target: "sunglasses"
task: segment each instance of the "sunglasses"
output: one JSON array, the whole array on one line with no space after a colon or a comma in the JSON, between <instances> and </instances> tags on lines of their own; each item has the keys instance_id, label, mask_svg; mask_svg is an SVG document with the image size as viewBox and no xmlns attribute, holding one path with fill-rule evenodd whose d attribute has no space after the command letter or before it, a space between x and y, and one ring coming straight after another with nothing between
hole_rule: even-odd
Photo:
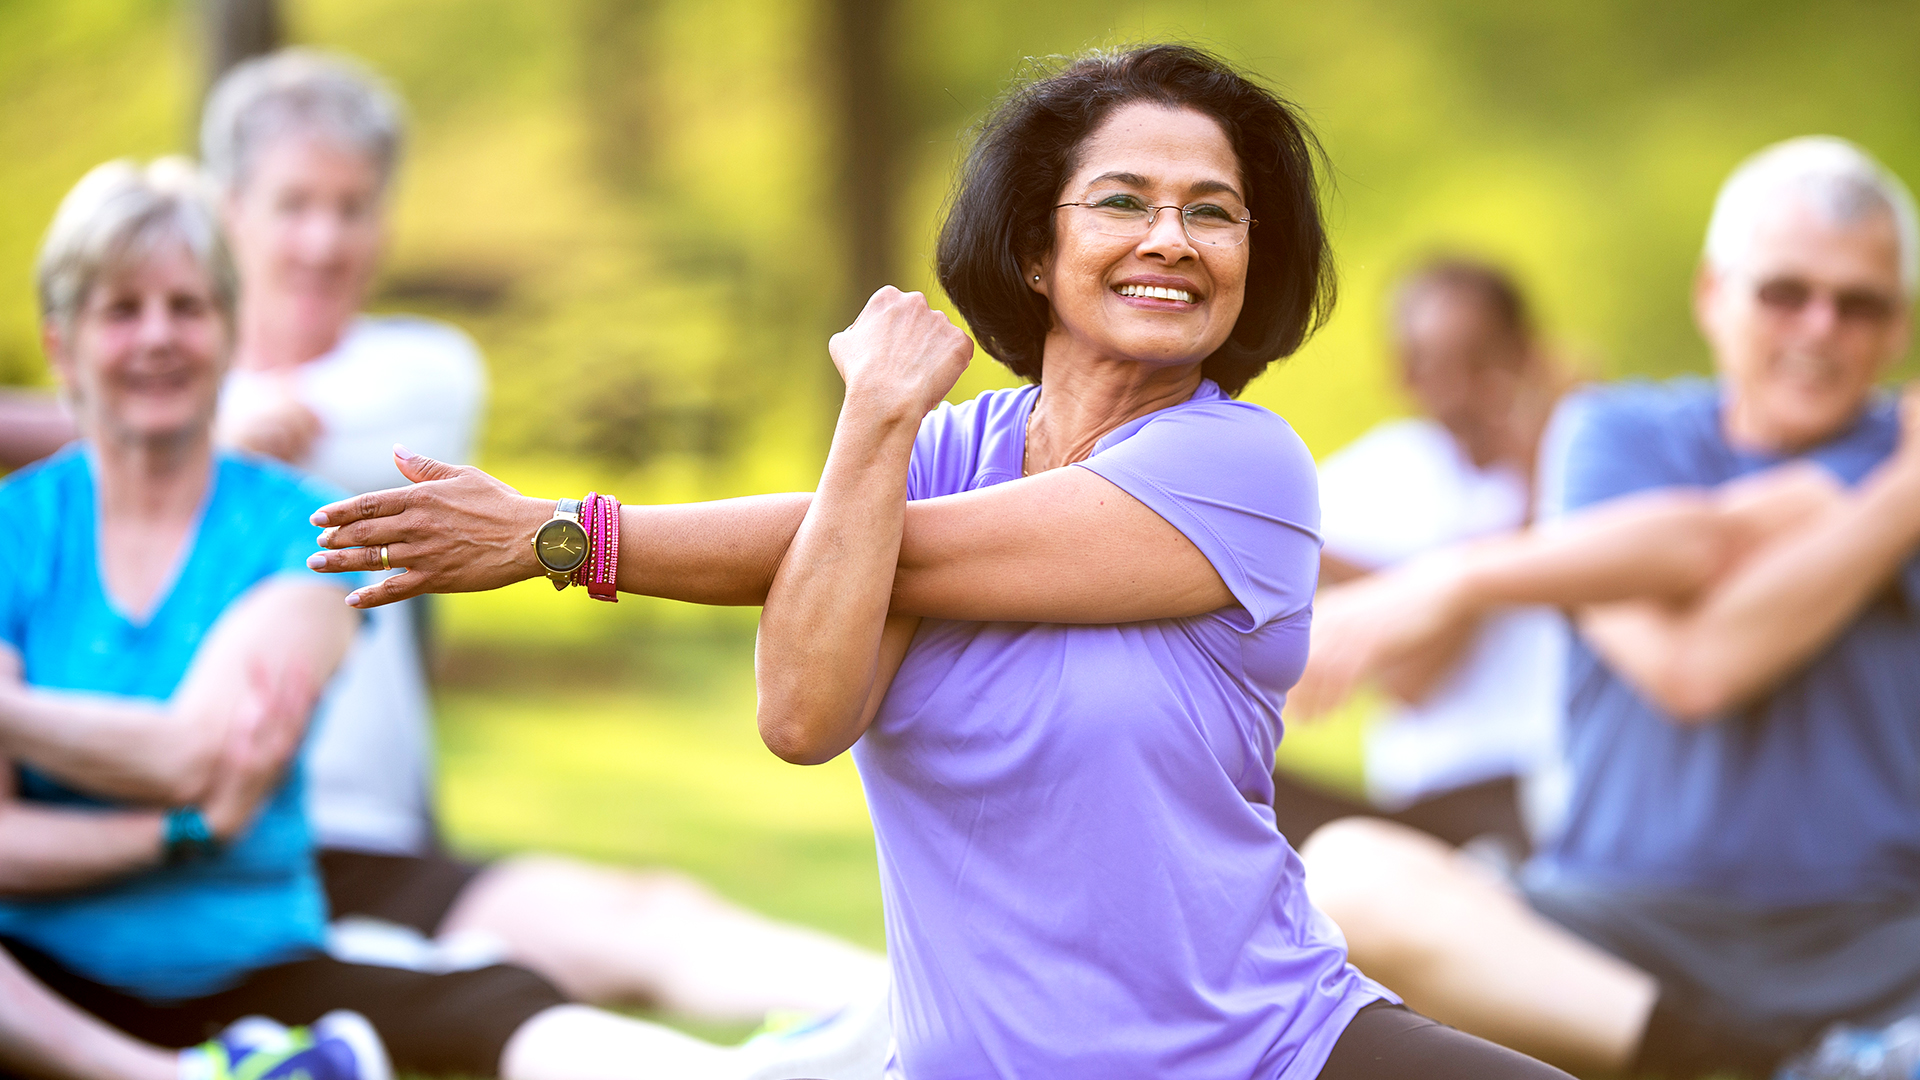
<instances>
[{"instance_id":1,"label":"sunglasses","mask_svg":"<svg viewBox=\"0 0 1920 1080\"><path fill-rule=\"evenodd\" d=\"M1798 315L1820 295L1827 295L1839 321L1861 325L1883 325L1893 318L1897 310L1897 302L1892 296L1869 289L1826 289L1794 277L1779 277L1760 281L1755 287L1755 297L1765 309L1783 315Z\"/></svg>"}]
</instances>

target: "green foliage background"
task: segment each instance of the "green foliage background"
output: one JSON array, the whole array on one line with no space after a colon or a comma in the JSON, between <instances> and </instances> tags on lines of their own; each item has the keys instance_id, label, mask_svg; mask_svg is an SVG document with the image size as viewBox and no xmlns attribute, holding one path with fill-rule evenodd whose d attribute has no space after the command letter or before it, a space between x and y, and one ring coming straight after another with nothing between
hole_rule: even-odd
<instances>
[{"instance_id":1,"label":"green foliage background","mask_svg":"<svg viewBox=\"0 0 1920 1080\"><path fill-rule=\"evenodd\" d=\"M845 248L834 201L838 137L821 0L303 0L288 9L293 40L353 51L389 77L411 103L413 129L378 306L449 317L475 335L491 362L495 391L482 462L525 488L551 492L609 489L637 502L811 486L837 393L824 338L847 321ZM1090 46L1175 38L1207 46L1258 73L1306 108L1335 164L1330 205L1343 288L1337 317L1300 353L1246 395L1281 412L1321 455L1402 408L1382 346L1380 298L1395 269L1436 247L1489 253L1520 271L1561 349L1599 373L1660 375L1705 368L1687 309L1687 289L1715 185L1742 156L1777 138L1822 131L1858 139L1902 175L1920 179L1920 9L1915 2L1392 0L1157 4L1134 0L900 0L893 72L904 145L898 282L933 291L929 254L941 203L967 128L1022 69ZM457 840L478 851L546 845L610 860L686 865L757 905L880 944L871 843L851 767L789 770L759 750L751 733L751 615L628 601L610 609L528 586L442 604L447 818ZM30 284L33 251L59 197L86 168L109 157L189 150L201 78L197 12L178 0L5 0L0 22L0 382L44 383ZM1304 755L1325 772L1352 772L1351 726L1311 735ZM955 390L957 399L1010 380L983 356Z\"/></svg>"}]
</instances>

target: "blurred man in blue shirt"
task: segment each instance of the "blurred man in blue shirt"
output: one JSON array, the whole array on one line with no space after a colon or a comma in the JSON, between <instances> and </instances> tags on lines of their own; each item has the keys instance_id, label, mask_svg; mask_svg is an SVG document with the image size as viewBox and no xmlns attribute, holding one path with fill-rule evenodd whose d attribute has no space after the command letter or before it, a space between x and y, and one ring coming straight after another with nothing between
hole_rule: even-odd
<instances>
[{"instance_id":1,"label":"blurred man in blue shirt","mask_svg":"<svg viewBox=\"0 0 1920 1080\"><path fill-rule=\"evenodd\" d=\"M1326 698L1379 664L1444 636L1460 619L1511 603L1552 603L1574 611L1580 633L1568 669L1565 752L1573 783L1562 830L1527 868L1518 890L1472 871L1440 845L1381 821L1329 825L1306 851L1314 897L1347 931L1356 962L1432 1016L1570 1067L1682 1077L1719 1072L1765 1075L1786 1059L1792 1077L1912 1077L1919 1055L1920 986L1920 461L1920 398L1900 407L1875 387L1907 348L1920 251L1914 204L1904 185L1856 147L1834 138L1779 143L1744 163L1723 186L1710 226L1694 304L1719 377L1618 385L1574 395L1556 417L1542 464L1546 527L1528 536L1473 545L1322 602L1305 696Z\"/></svg>"}]
</instances>

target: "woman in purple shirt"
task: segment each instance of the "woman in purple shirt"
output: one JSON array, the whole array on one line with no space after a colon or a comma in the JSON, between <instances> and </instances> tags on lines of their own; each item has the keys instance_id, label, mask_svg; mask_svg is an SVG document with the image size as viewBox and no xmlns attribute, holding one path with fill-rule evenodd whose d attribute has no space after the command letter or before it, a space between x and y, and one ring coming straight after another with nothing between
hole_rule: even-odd
<instances>
[{"instance_id":1,"label":"woman in purple shirt","mask_svg":"<svg viewBox=\"0 0 1920 1080\"><path fill-rule=\"evenodd\" d=\"M1232 397L1272 361L1294 351L1332 305L1332 265L1319 210L1313 138L1286 104L1204 52L1160 45L1082 60L1013 94L989 121L965 167L939 247L940 280L987 350L1033 385L943 404L974 344L920 296L883 288L829 348L848 389L817 492L623 511L619 588L704 603L764 604L757 658L760 732L785 760L817 764L853 749L875 822L894 979L895 1074L919 1080L1001 1077L1289 1078L1563 1076L1553 1069L1417 1017L1347 963L1340 932L1308 903L1299 861L1274 826L1270 772L1285 693L1304 665L1318 553L1315 471L1306 449L1280 417ZM366 569L383 545L410 572L354 594L366 606L421 592L490 588L539 573L528 539L554 510L476 471L408 457L401 467L419 486L325 508L323 569Z\"/></svg>"}]
</instances>

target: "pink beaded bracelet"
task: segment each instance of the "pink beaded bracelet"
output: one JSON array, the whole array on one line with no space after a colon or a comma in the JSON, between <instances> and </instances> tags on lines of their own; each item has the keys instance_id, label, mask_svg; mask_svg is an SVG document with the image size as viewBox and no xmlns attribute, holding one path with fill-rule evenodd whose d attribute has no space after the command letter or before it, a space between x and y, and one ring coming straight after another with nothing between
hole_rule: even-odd
<instances>
[{"instance_id":1,"label":"pink beaded bracelet","mask_svg":"<svg viewBox=\"0 0 1920 1080\"><path fill-rule=\"evenodd\" d=\"M583 502L582 523L589 536L589 556L574 573L574 583L586 586L590 597L610 602L617 602L617 579L620 518L618 499L591 491Z\"/></svg>"}]
</instances>

